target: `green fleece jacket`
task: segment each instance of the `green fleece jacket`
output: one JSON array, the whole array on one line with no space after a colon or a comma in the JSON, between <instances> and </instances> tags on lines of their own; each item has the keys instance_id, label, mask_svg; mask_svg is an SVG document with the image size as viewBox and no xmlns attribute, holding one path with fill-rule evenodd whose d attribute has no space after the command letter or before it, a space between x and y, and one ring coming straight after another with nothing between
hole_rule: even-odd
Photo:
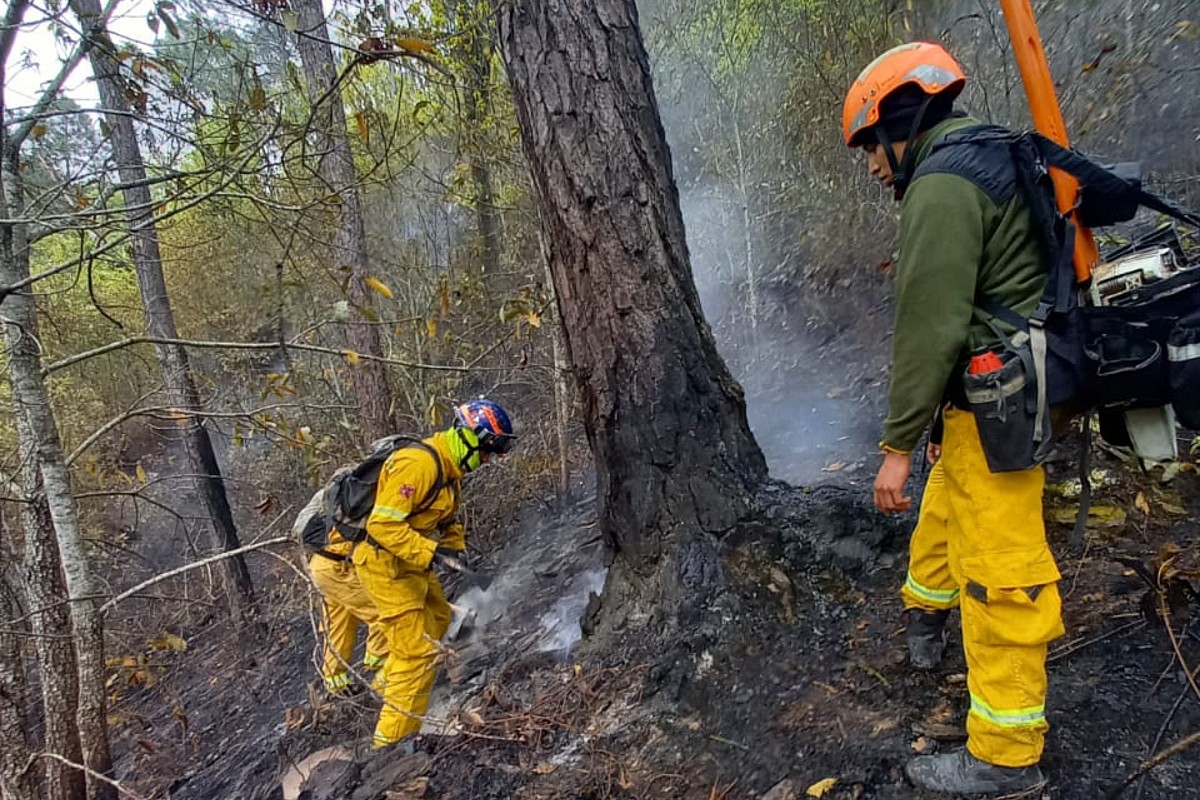
<instances>
[{"instance_id":1,"label":"green fleece jacket","mask_svg":"<svg viewBox=\"0 0 1200 800\"><path fill-rule=\"evenodd\" d=\"M903 453L914 449L938 406L949 398L952 386L962 378L972 350L999 342L983 322L971 318L975 300L987 297L1024 315L1033 311L1042 295L1046 274L1040 242L1028 210L1018 192L999 206L971 181L957 175L934 173L919 176L908 188L901 205L900 245L887 419L884 426L883 444ZM933 143L945 134L979 122L968 118L954 118L941 123L917 137L914 170L929 154Z\"/></svg>"}]
</instances>

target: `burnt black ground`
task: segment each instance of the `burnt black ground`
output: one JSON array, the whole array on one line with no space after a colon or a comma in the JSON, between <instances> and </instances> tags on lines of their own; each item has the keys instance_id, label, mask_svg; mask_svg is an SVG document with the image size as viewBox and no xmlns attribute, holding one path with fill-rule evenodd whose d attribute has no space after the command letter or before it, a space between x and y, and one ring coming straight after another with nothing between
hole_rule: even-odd
<instances>
[{"instance_id":1,"label":"burnt black ground","mask_svg":"<svg viewBox=\"0 0 1200 800\"><path fill-rule=\"evenodd\" d=\"M904 665L898 587L904 575L904 526L888 528L866 510L866 489L862 486L778 494L772 502L809 497L809 517L801 529L784 532L784 547L764 550L743 546L728 552L726 564L738 590L717 627L664 641L659 630L643 630L588 639L568 654L536 652L541 616L574 578L604 562L590 497L531 507L485 564L503 576L526 575L528 591L512 601L457 685L442 680L435 702L439 718L449 720L457 736L421 736L415 758L387 751L362 760L349 781L333 781L325 770L312 798L426 797L431 798L758 798L787 778L799 792L823 778L839 779L826 798L914 798L901 769L915 746L953 746L963 723L967 694L956 634L946 668L927 676ZM1096 464L1118 479L1098 491L1094 504L1126 512L1124 524L1090 530L1085 554L1069 552L1066 525L1051 523L1051 539L1061 562L1068 636L1052 645L1045 797L1069 800L1100 797L1148 756L1200 729L1200 699L1184 677L1165 625L1143 614L1148 585L1113 555L1131 555L1148 563L1168 543L1183 549L1177 564L1200 564L1200 488L1195 471L1182 473L1168 485L1102 456ZM335 743L361 749L376 710L371 700L319 702L313 711L310 621L293 616L275 622L262 646L238 649L234 631L215 626L190 634L188 652L176 654L156 685L125 706L116 744L121 781L148 798L278 798L278 777L290 762ZM1199 748L1176 754L1120 796L1145 800L1200 797ZM841 540L840 557L805 566L810 551L798 540L822 532ZM1200 665L1200 640L1175 616L1172 627L1186 663ZM1052 471L1051 484L1070 478L1065 465ZM281 587L296 578L282 567L275 576ZM1149 517L1137 508L1139 494L1149 502ZM1048 514L1066 503L1049 495Z\"/></svg>"}]
</instances>

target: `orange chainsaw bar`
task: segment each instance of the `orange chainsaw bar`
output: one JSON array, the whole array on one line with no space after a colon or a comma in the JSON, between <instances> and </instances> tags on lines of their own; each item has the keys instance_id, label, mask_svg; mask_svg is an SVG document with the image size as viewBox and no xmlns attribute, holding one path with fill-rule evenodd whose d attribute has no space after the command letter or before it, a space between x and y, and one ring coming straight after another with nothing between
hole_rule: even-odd
<instances>
[{"instance_id":1,"label":"orange chainsaw bar","mask_svg":"<svg viewBox=\"0 0 1200 800\"><path fill-rule=\"evenodd\" d=\"M999 0L1002 9L1036 129L1046 137L1065 147L1069 147L1069 140L1030 0ZM1050 171L1060 212L1069 214L1075 227L1075 240L1073 257L1076 279L1082 283L1089 280L1093 269L1099 262L1099 254L1091 231L1082 224L1075 210L1080 183L1072 176L1052 166Z\"/></svg>"}]
</instances>

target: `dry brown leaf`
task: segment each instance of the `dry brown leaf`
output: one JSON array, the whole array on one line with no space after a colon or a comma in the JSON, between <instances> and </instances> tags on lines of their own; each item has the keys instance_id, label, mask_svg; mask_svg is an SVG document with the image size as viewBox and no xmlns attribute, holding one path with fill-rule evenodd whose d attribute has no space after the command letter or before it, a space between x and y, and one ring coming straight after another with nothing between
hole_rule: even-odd
<instances>
[{"instance_id":1,"label":"dry brown leaf","mask_svg":"<svg viewBox=\"0 0 1200 800\"><path fill-rule=\"evenodd\" d=\"M1147 516L1150 514L1150 508L1149 503L1144 492L1139 491L1136 497L1134 505L1136 509L1140 511Z\"/></svg>"},{"instance_id":2,"label":"dry brown leaf","mask_svg":"<svg viewBox=\"0 0 1200 800\"><path fill-rule=\"evenodd\" d=\"M539 775L545 775L553 773L556 769L556 766L547 762L540 762L532 768L531 773Z\"/></svg>"},{"instance_id":3,"label":"dry brown leaf","mask_svg":"<svg viewBox=\"0 0 1200 800\"><path fill-rule=\"evenodd\" d=\"M179 652L183 652L187 650L187 644L186 640L179 636L165 631L163 635L153 640L148 643L151 648L158 650L169 650Z\"/></svg>"},{"instance_id":4,"label":"dry brown leaf","mask_svg":"<svg viewBox=\"0 0 1200 800\"><path fill-rule=\"evenodd\" d=\"M384 796L387 800L418 800L426 796L430 778L422 776L414 779L399 789L385 791Z\"/></svg>"},{"instance_id":5,"label":"dry brown leaf","mask_svg":"<svg viewBox=\"0 0 1200 800\"><path fill-rule=\"evenodd\" d=\"M617 784L620 789L627 791L633 788L635 785L633 781L627 774L624 767L620 767Z\"/></svg>"},{"instance_id":6,"label":"dry brown leaf","mask_svg":"<svg viewBox=\"0 0 1200 800\"><path fill-rule=\"evenodd\" d=\"M871 737L876 737L885 732L895 729L897 726L897 722L893 719L885 719L876 721L872 726L871 733Z\"/></svg>"},{"instance_id":7,"label":"dry brown leaf","mask_svg":"<svg viewBox=\"0 0 1200 800\"><path fill-rule=\"evenodd\" d=\"M291 731L296 729L303 725L306 719L306 713L303 705L286 708L284 720L286 730Z\"/></svg>"}]
</instances>

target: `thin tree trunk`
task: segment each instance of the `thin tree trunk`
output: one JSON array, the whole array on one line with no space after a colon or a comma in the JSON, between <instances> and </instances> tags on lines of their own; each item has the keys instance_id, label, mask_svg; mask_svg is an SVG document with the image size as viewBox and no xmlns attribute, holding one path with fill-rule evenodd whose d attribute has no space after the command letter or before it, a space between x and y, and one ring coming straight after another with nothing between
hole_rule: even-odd
<instances>
[{"instance_id":1,"label":"thin tree trunk","mask_svg":"<svg viewBox=\"0 0 1200 800\"><path fill-rule=\"evenodd\" d=\"M314 118L314 129L320 141L317 150L319 160L318 171L330 196L336 196L338 226L332 249L335 269L347 273L347 299L352 307L348 330L348 342L353 351L381 357L382 349L378 332L362 311L374 309L375 300L363 279L371 277L358 184L358 177L348 139L342 93L334 84L337 73L321 0L296 0L291 7L298 13L297 42ZM390 391L384 364L361 360L352 368L351 387L364 437L371 441L394 432L390 414Z\"/></svg>"},{"instance_id":2,"label":"thin tree trunk","mask_svg":"<svg viewBox=\"0 0 1200 800\"><path fill-rule=\"evenodd\" d=\"M525 153L532 172L556 295L582 397L585 426L596 461L600 525L617 552L605 591L603 616L610 625L668 623L684 615L703 613L724 575L718 540L753 515L749 499L766 474L765 460L747 425L743 393L719 356L701 309L691 272L677 194L633 0L514 0L500 10L500 46L511 78Z\"/></svg>"},{"instance_id":3,"label":"thin tree trunk","mask_svg":"<svg viewBox=\"0 0 1200 800\"><path fill-rule=\"evenodd\" d=\"M18 420L25 475L24 488L30 501L27 523L53 537L58 548L48 547L33 559L27 558L27 569L44 573L37 580L50 581L49 571L62 570L74 643L74 667L78 674L69 691L74 694L74 721L82 753L81 763L97 774L110 775L112 767L108 740L105 685L103 621L98 608L97 591L77 517L74 497L53 411L41 371L37 313L32 294L22 292L4 303L12 389ZM3 272L0 279L9 284L29 277L29 254L25 225L15 225L6 229ZM18 218L24 216L23 187L20 179L20 153L9 151L4 160L4 206ZM115 788L105 782L88 780L88 797L116 800ZM54 574L55 589L60 576Z\"/></svg>"},{"instance_id":4,"label":"thin tree trunk","mask_svg":"<svg viewBox=\"0 0 1200 800\"><path fill-rule=\"evenodd\" d=\"M25 534L24 581L30 612L29 617L41 679L42 716L44 727L44 747L47 752L58 754L76 764L84 762L81 735L76 720L79 696L79 684L66 589L62 578L50 515L39 483L29 483L37 479L36 468L23 469L22 484L26 499L22 515ZM87 796L86 779L83 773L54 759L44 759L46 800L84 800Z\"/></svg>"},{"instance_id":5,"label":"thin tree trunk","mask_svg":"<svg viewBox=\"0 0 1200 800\"><path fill-rule=\"evenodd\" d=\"M494 179L490 161L481 132L481 127L489 112L491 103L491 63L495 45L492 36L493 27L487 21L491 13L490 3L485 0L472 0L462 6L452 5L462 33L458 38L466 80L462 98L465 109L466 133L469 138L469 157L475 192L474 200L483 274L493 276L500 271L502 251L501 218L495 204Z\"/></svg>"},{"instance_id":6,"label":"thin tree trunk","mask_svg":"<svg viewBox=\"0 0 1200 800\"><path fill-rule=\"evenodd\" d=\"M20 571L22 567L15 553L15 539L7 516L0 508L0 743L0 795L14 800L37 800L37 774L29 761L34 746L28 723L28 674L24 654L24 636L30 628L21 604L24 594ZM7 7L0 36L0 74L4 74L4 69L13 48L17 32L29 5L28 0L12 0ZM8 182L3 176L4 153L11 147L6 128L0 127L0 215L7 219L19 218L23 203L10 208ZM6 278L16 272L14 259L15 231L12 225L0 225L0 271ZM6 474L3 480L5 492L15 498L23 495L23 487ZM68 723L72 713L71 709L61 709L62 719ZM55 783L63 784L63 772L55 773ZM0 117L6 116L3 99L0 95ZM19 185L14 187L14 198L20 199ZM0 319L7 312L0 301Z\"/></svg>"},{"instance_id":7,"label":"thin tree trunk","mask_svg":"<svg viewBox=\"0 0 1200 800\"><path fill-rule=\"evenodd\" d=\"M164 277L157 233L153 220L153 205L144 162L133 124L133 111L127 98L114 45L101 24L100 0L72 0L72 6L84 31L89 31L94 44L88 55L110 131L110 142L124 188L123 195L131 233L135 267L146 316L147 331L150 336L173 339L178 337ZM213 546L229 551L241 546L223 480L206 423L199 417L190 414L181 432L183 445L196 483L196 491L209 513ZM155 345L170 403L184 409L202 411L202 405L186 352L180 345ZM245 559L239 557L226 560L226 596L236 617L247 619L254 616L253 586Z\"/></svg>"},{"instance_id":8,"label":"thin tree trunk","mask_svg":"<svg viewBox=\"0 0 1200 800\"><path fill-rule=\"evenodd\" d=\"M27 672L22 650L24 635L27 631L22 608L20 587L17 572L19 567L11 546L11 530L6 516L0 522L0 739L4 744L0 749L0 796L10 800L35 800L35 788L32 771L27 769L31 750L27 721Z\"/></svg>"}]
</instances>

